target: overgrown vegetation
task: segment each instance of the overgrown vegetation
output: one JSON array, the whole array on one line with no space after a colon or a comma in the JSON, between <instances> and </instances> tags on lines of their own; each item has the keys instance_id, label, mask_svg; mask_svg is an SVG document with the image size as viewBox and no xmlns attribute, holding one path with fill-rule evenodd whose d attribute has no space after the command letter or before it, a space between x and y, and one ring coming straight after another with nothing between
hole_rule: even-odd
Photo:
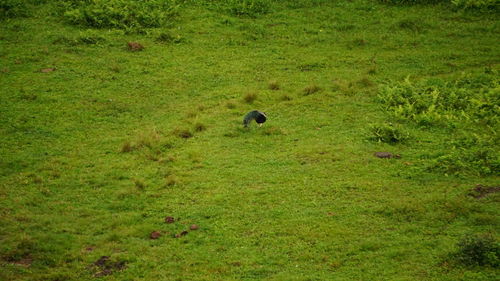
<instances>
[{"instance_id":1,"label":"overgrown vegetation","mask_svg":"<svg viewBox=\"0 0 500 281\"><path fill-rule=\"evenodd\" d=\"M387 85L380 91L379 98L386 107L387 111L395 118L401 120L408 120L416 123L421 126L446 126L450 128L455 128L463 125L484 130L490 131L500 124L500 82L499 73L492 72L475 75L465 75L459 78L449 81L441 79L429 79L422 82L412 82L408 77L404 82Z\"/></svg>"},{"instance_id":2,"label":"overgrown vegetation","mask_svg":"<svg viewBox=\"0 0 500 281\"><path fill-rule=\"evenodd\" d=\"M382 88L378 97L384 105L386 110L393 119L410 122L425 128L439 127L450 133L451 138L446 141L447 149L434 155L434 159L429 169L449 173L476 173L480 175L495 174L500 173L500 139L497 133L500 129L500 77L496 71L487 70L485 73L464 75L453 80L431 79L413 83L408 77L403 82L390 84Z\"/></svg>"},{"instance_id":3,"label":"overgrown vegetation","mask_svg":"<svg viewBox=\"0 0 500 281\"><path fill-rule=\"evenodd\" d=\"M495 238L490 235L476 235L468 235L463 238L458 244L458 250L453 256L457 261L465 265L470 266L483 266L500 267L500 244Z\"/></svg>"},{"instance_id":4,"label":"overgrown vegetation","mask_svg":"<svg viewBox=\"0 0 500 281\"><path fill-rule=\"evenodd\" d=\"M97 28L116 28L130 30L135 30L143 28L158 27L163 26L172 21L179 5L176 0L153 0L141 1L119 0L93 0L91 1L74 1L64 14L64 18L69 22L73 24Z\"/></svg>"},{"instance_id":5,"label":"overgrown vegetation","mask_svg":"<svg viewBox=\"0 0 500 281\"><path fill-rule=\"evenodd\" d=\"M370 129L372 134L371 139L378 142L382 142L391 144L404 142L410 138L410 133L399 124L385 123L380 124L373 124Z\"/></svg>"}]
</instances>

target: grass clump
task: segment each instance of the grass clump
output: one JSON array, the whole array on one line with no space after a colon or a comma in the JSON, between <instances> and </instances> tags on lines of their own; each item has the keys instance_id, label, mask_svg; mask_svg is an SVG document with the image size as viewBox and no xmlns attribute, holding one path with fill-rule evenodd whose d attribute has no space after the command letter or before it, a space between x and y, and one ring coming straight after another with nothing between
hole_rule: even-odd
<instances>
[{"instance_id":1,"label":"grass clump","mask_svg":"<svg viewBox=\"0 0 500 281\"><path fill-rule=\"evenodd\" d=\"M179 184L179 178L174 175L170 175L165 178L165 186L170 187L170 186L174 186Z\"/></svg>"},{"instance_id":2,"label":"grass clump","mask_svg":"<svg viewBox=\"0 0 500 281\"><path fill-rule=\"evenodd\" d=\"M135 179L133 180L135 187L139 190L144 190L146 186L146 185L143 180L139 179Z\"/></svg>"},{"instance_id":3,"label":"grass clump","mask_svg":"<svg viewBox=\"0 0 500 281\"><path fill-rule=\"evenodd\" d=\"M469 234L462 239L458 244L458 248L457 252L453 254L453 257L459 262L467 266L488 266L496 268L500 267L500 244L495 238L490 235Z\"/></svg>"},{"instance_id":4,"label":"grass clump","mask_svg":"<svg viewBox=\"0 0 500 281\"><path fill-rule=\"evenodd\" d=\"M243 100L245 103L252 104L257 98L257 94L255 93L247 93L243 98Z\"/></svg>"},{"instance_id":5,"label":"grass clump","mask_svg":"<svg viewBox=\"0 0 500 281\"><path fill-rule=\"evenodd\" d=\"M291 101L293 99L290 95L286 94L284 94L279 98L283 101Z\"/></svg>"},{"instance_id":6,"label":"grass clump","mask_svg":"<svg viewBox=\"0 0 500 281\"><path fill-rule=\"evenodd\" d=\"M270 82L269 80L268 87L271 90L279 90L280 88L279 82L276 80L271 80Z\"/></svg>"},{"instance_id":7,"label":"grass clump","mask_svg":"<svg viewBox=\"0 0 500 281\"><path fill-rule=\"evenodd\" d=\"M114 28L130 30L136 30L141 28L158 27L162 26L171 21L176 13L177 3L173 0L156 0L142 1L120 0L95 0L91 1L79 1L71 8L64 13L64 18L69 22L76 25L80 25L97 28Z\"/></svg>"},{"instance_id":8,"label":"grass clump","mask_svg":"<svg viewBox=\"0 0 500 281\"><path fill-rule=\"evenodd\" d=\"M129 141L127 141L123 143L121 148L120 151L124 153L129 152L131 152L134 148L131 142Z\"/></svg>"},{"instance_id":9,"label":"grass clump","mask_svg":"<svg viewBox=\"0 0 500 281\"><path fill-rule=\"evenodd\" d=\"M361 88L367 88L374 87L376 84L368 78L366 77L364 77L362 78L355 83Z\"/></svg>"},{"instance_id":10,"label":"grass clump","mask_svg":"<svg viewBox=\"0 0 500 281\"><path fill-rule=\"evenodd\" d=\"M198 132L201 132L206 130L206 125L202 123L199 122L194 125L194 130Z\"/></svg>"},{"instance_id":11,"label":"grass clump","mask_svg":"<svg viewBox=\"0 0 500 281\"><path fill-rule=\"evenodd\" d=\"M400 29L406 30L414 32L420 32L424 31L425 27L425 23L423 23L422 19L407 18L407 19L400 20L397 25Z\"/></svg>"},{"instance_id":12,"label":"grass clump","mask_svg":"<svg viewBox=\"0 0 500 281\"><path fill-rule=\"evenodd\" d=\"M178 137L186 139L191 138L194 136L192 132L190 130L186 129L177 129L173 131L173 134Z\"/></svg>"},{"instance_id":13,"label":"grass clump","mask_svg":"<svg viewBox=\"0 0 500 281\"><path fill-rule=\"evenodd\" d=\"M322 90L323 89L318 86L314 84L308 86L303 89L303 93L304 95L308 95L316 93Z\"/></svg>"},{"instance_id":14,"label":"grass clump","mask_svg":"<svg viewBox=\"0 0 500 281\"><path fill-rule=\"evenodd\" d=\"M185 41L185 40L182 36L178 35L174 35L168 32L162 32L156 37L156 41L159 42L168 44L172 43L175 44L179 44Z\"/></svg>"},{"instance_id":15,"label":"grass clump","mask_svg":"<svg viewBox=\"0 0 500 281\"><path fill-rule=\"evenodd\" d=\"M158 130L154 129L151 130L142 132L138 135L135 147L140 148L145 147L152 148L158 144L161 138L161 136Z\"/></svg>"},{"instance_id":16,"label":"grass clump","mask_svg":"<svg viewBox=\"0 0 500 281\"><path fill-rule=\"evenodd\" d=\"M370 132L371 130L372 135L370 139L374 141L392 144L401 143L407 141L410 137L409 132L404 129L401 125L395 125L391 123L383 123L381 124L375 124L371 125Z\"/></svg>"},{"instance_id":17,"label":"grass clump","mask_svg":"<svg viewBox=\"0 0 500 281\"><path fill-rule=\"evenodd\" d=\"M357 83L345 81L346 80L334 80L332 84L332 91L339 92L343 94L348 96L352 96L356 94L359 90L356 86Z\"/></svg>"}]
</instances>

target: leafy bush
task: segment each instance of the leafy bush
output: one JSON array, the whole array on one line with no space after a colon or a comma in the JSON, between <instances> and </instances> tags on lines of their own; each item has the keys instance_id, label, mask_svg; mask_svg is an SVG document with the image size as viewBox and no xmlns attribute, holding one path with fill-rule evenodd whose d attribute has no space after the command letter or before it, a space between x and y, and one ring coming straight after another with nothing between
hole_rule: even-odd
<instances>
[{"instance_id":1,"label":"leafy bush","mask_svg":"<svg viewBox=\"0 0 500 281\"><path fill-rule=\"evenodd\" d=\"M451 138L441 145L446 149L432 155L428 168L430 170L454 174L466 174L485 175L498 174L500 170L500 140L497 134L500 129L500 77L496 71L488 71L482 74L470 75L464 75L454 80L445 81L440 79L436 79L413 83L409 78L399 83L394 83L381 88L378 98L392 117L402 121L411 122L424 127L442 127ZM390 129L374 128L373 133L382 141L387 141L391 139L391 133Z\"/></svg>"},{"instance_id":2,"label":"leafy bush","mask_svg":"<svg viewBox=\"0 0 500 281\"><path fill-rule=\"evenodd\" d=\"M392 84L382 88L378 96L380 101L385 105L388 112L395 117L402 120L410 120L422 125L450 125L455 126L459 123L468 122L476 123L491 126L498 124L500 111L500 79L497 75L498 73L489 74L485 74L476 76L463 76L454 81L430 80L418 83L411 82L409 78L400 83Z\"/></svg>"},{"instance_id":3,"label":"leafy bush","mask_svg":"<svg viewBox=\"0 0 500 281\"><path fill-rule=\"evenodd\" d=\"M446 173L452 174L469 173L473 173L477 175L487 175L500 173L500 155L498 152L498 147L499 141L498 137L493 137L486 135L471 134L452 141L449 143L448 148L444 153L436 154L432 163L429 167L430 170L440 171Z\"/></svg>"},{"instance_id":4,"label":"leafy bush","mask_svg":"<svg viewBox=\"0 0 500 281\"><path fill-rule=\"evenodd\" d=\"M466 235L458 244L458 251L454 255L457 260L462 263L468 266L485 266L498 267L500 264L500 244L492 237L488 235Z\"/></svg>"},{"instance_id":5,"label":"leafy bush","mask_svg":"<svg viewBox=\"0 0 500 281\"><path fill-rule=\"evenodd\" d=\"M73 24L81 25L98 28L115 28L133 30L150 27L158 27L166 24L172 19L176 12L178 6L176 0L146 0L142 1L124 0L72 0L68 2L68 9L64 14L65 19Z\"/></svg>"},{"instance_id":6,"label":"leafy bush","mask_svg":"<svg viewBox=\"0 0 500 281\"><path fill-rule=\"evenodd\" d=\"M8 18L27 16L27 9L25 1L21 0L1 0L0 3L0 20L2 20Z\"/></svg>"},{"instance_id":7,"label":"leafy bush","mask_svg":"<svg viewBox=\"0 0 500 281\"><path fill-rule=\"evenodd\" d=\"M391 143L389 144L399 143L403 142L409 139L410 136L408 132L401 127L403 126L398 125L394 125L391 123L385 123L381 124L373 124L370 129L372 133L371 139L378 142Z\"/></svg>"}]
</instances>

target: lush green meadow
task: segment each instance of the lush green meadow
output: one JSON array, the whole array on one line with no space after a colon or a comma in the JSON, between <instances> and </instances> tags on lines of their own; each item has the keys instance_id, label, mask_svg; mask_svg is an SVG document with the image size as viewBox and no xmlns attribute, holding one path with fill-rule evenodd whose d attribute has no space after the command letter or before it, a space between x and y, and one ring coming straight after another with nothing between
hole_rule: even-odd
<instances>
[{"instance_id":1,"label":"lush green meadow","mask_svg":"<svg viewBox=\"0 0 500 281\"><path fill-rule=\"evenodd\" d=\"M101 9L106 1L25 1L8 0L0 4L0 207L0 280L439 280L494 280L500 273L499 219L500 153L500 23L498 9L468 9L445 2L422 5L397 5L369 0L234 1L149 1L158 6L132 6L130 15L119 0L110 1L116 10ZM254 108L266 112L269 120L261 127L242 128L242 116ZM400 158L381 159L374 156L375 151L399 154ZM135 41L145 48L134 51L126 43ZM175 218L174 223L165 223L167 215ZM162 236L150 239L155 230Z\"/></svg>"}]
</instances>

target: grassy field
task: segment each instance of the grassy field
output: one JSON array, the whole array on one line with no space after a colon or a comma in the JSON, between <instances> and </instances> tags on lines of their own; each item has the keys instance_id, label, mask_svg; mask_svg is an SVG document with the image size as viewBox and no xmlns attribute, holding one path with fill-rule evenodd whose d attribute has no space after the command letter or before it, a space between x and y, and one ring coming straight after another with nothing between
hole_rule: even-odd
<instances>
[{"instance_id":1,"label":"grassy field","mask_svg":"<svg viewBox=\"0 0 500 281\"><path fill-rule=\"evenodd\" d=\"M251 11L211 1L178 5L172 17L158 27L133 29L95 28L79 24L49 1L30 5L27 16L3 18L0 29L0 280L394 280L493 280L498 277L499 193L499 114L500 22L498 13L454 10L448 4L397 6L367 0L311 1L280 1ZM462 108L429 117L413 114L396 117L379 97L406 79L417 88L432 84L446 93L444 83L471 81L463 92L481 101L480 112ZM487 263L464 263L464 239L482 236L491 248ZM268 120L263 127L242 128L242 116L254 108L267 112ZM384 151L400 154L401 158L379 159L373 153ZM145 49L132 52L126 42L139 42ZM491 193L470 193L478 183ZM461 146L462 135L473 141ZM174 223L165 223L166 216L174 217ZM150 239L155 230L161 237Z\"/></svg>"}]
</instances>

